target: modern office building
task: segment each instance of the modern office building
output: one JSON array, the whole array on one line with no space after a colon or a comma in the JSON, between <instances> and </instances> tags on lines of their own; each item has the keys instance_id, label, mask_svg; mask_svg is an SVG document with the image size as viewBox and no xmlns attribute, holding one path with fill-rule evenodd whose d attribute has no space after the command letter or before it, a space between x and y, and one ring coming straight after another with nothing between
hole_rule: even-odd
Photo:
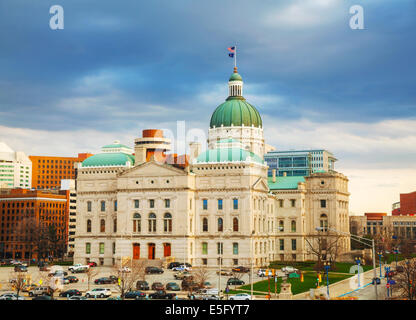
<instances>
[{"instance_id":1,"label":"modern office building","mask_svg":"<svg viewBox=\"0 0 416 320\"><path fill-rule=\"evenodd\" d=\"M265 154L264 158L269 167L267 175L272 176L272 170L276 168L276 176L306 176L316 172L327 172L334 171L334 164L337 160L331 152L321 149L323 150L300 150L278 151L271 151Z\"/></svg>"},{"instance_id":2,"label":"modern office building","mask_svg":"<svg viewBox=\"0 0 416 320\"><path fill-rule=\"evenodd\" d=\"M16 152L3 142L0 142L0 188L31 188L32 170L32 164L29 158L22 152Z\"/></svg>"},{"instance_id":3,"label":"modern office building","mask_svg":"<svg viewBox=\"0 0 416 320\"><path fill-rule=\"evenodd\" d=\"M18 259L47 258L49 254L57 256L65 251L67 239L67 197L65 192L32 190L24 189L1 189L0 196L0 257ZM52 228L55 232L51 232Z\"/></svg>"},{"instance_id":4,"label":"modern office building","mask_svg":"<svg viewBox=\"0 0 416 320\"><path fill-rule=\"evenodd\" d=\"M59 189L61 185L61 180L66 179L76 179L76 164L81 162L91 156L93 155L89 153L79 153L77 157L67 157L45 156L28 156L32 162L32 182L31 187L34 189Z\"/></svg>"},{"instance_id":5,"label":"modern office building","mask_svg":"<svg viewBox=\"0 0 416 320\"><path fill-rule=\"evenodd\" d=\"M67 228L68 232L67 239L67 256L72 257L74 252L75 240L76 225L77 207L76 181L72 179L65 179L61 181L61 185L60 189L62 193L65 192L67 199L67 208L68 224Z\"/></svg>"}]
</instances>

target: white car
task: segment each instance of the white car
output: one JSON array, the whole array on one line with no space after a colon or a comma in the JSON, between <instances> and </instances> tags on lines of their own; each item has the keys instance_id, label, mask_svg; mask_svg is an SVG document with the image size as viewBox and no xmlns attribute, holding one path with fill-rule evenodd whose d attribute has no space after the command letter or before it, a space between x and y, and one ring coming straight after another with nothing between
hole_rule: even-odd
<instances>
[{"instance_id":1,"label":"white car","mask_svg":"<svg viewBox=\"0 0 416 320\"><path fill-rule=\"evenodd\" d=\"M185 266L187 265L180 265L180 266L172 268L173 271L192 271L192 268L190 267Z\"/></svg>"},{"instance_id":2,"label":"white car","mask_svg":"<svg viewBox=\"0 0 416 320\"><path fill-rule=\"evenodd\" d=\"M85 296L86 298L93 297L100 297L98 298L110 297L112 293L110 289L104 288L97 288L86 292Z\"/></svg>"},{"instance_id":3,"label":"white car","mask_svg":"<svg viewBox=\"0 0 416 320\"><path fill-rule=\"evenodd\" d=\"M290 273L298 271L299 270L295 268L290 266L285 266L287 267L284 267L280 270L285 273Z\"/></svg>"},{"instance_id":4,"label":"white car","mask_svg":"<svg viewBox=\"0 0 416 320\"><path fill-rule=\"evenodd\" d=\"M89 265L75 264L75 265L68 267L68 270L72 272L73 273L84 272L88 271L89 267L90 267Z\"/></svg>"},{"instance_id":5,"label":"white car","mask_svg":"<svg viewBox=\"0 0 416 320\"><path fill-rule=\"evenodd\" d=\"M17 294L13 293L5 293L1 295L0 296L0 300L27 300L22 296L17 296Z\"/></svg>"},{"instance_id":6,"label":"white car","mask_svg":"<svg viewBox=\"0 0 416 320\"><path fill-rule=\"evenodd\" d=\"M261 277L265 277L266 275L266 270L264 269L259 269L257 273L258 276Z\"/></svg>"},{"instance_id":7,"label":"white car","mask_svg":"<svg viewBox=\"0 0 416 320\"><path fill-rule=\"evenodd\" d=\"M72 296L67 298L69 299L67 300L88 300L86 297L82 296Z\"/></svg>"},{"instance_id":8,"label":"white car","mask_svg":"<svg viewBox=\"0 0 416 320\"><path fill-rule=\"evenodd\" d=\"M246 293L239 293L235 295L229 297L229 300L251 300L251 295L250 295Z\"/></svg>"},{"instance_id":9,"label":"white car","mask_svg":"<svg viewBox=\"0 0 416 320\"><path fill-rule=\"evenodd\" d=\"M128 267L124 267L122 268L121 269L120 267L119 272L124 273L130 273L131 271L132 270Z\"/></svg>"}]
</instances>

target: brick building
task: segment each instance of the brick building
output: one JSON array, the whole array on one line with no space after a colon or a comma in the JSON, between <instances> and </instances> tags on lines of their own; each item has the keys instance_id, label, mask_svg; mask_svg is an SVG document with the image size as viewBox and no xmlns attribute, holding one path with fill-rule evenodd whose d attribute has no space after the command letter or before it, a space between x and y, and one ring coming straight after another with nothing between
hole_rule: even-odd
<instances>
[{"instance_id":1,"label":"brick building","mask_svg":"<svg viewBox=\"0 0 416 320\"><path fill-rule=\"evenodd\" d=\"M416 213L416 191L413 192L404 194L400 194L400 202L397 202L393 204L392 213L393 216L402 215L415 215Z\"/></svg>"},{"instance_id":2,"label":"brick building","mask_svg":"<svg viewBox=\"0 0 416 320\"><path fill-rule=\"evenodd\" d=\"M32 162L32 188L37 189L59 189L61 184L61 180L66 179L76 179L76 164L93 155L89 153L79 153L77 157L63 157L41 156L28 156Z\"/></svg>"},{"instance_id":3,"label":"brick building","mask_svg":"<svg viewBox=\"0 0 416 320\"><path fill-rule=\"evenodd\" d=\"M45 191L21 189L1 189L0 194L0 258L28 259L32 258L36 259L50 255L56 256L63 253L66 249L68 230L68 207L69 191ZM46 240L46 235L48 235L49 240Z\"/></svg>"}]
</instances>

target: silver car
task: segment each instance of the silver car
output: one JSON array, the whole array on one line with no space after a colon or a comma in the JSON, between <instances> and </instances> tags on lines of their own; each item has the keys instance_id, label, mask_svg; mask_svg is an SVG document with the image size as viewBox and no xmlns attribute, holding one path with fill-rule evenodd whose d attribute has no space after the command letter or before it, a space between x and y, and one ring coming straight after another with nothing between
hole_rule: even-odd
<instances>
[{"instance_id":1,"label":"silver car","mask_svg":"<svg viewBox=\"0 0 416 320\"><path fill-rule=\"evenodd\" d=\"M0 296L0 300L27 300L22 296L17 296L17 294L13 293L5 293L1 295Z\"/></svg>"}]
</instances>

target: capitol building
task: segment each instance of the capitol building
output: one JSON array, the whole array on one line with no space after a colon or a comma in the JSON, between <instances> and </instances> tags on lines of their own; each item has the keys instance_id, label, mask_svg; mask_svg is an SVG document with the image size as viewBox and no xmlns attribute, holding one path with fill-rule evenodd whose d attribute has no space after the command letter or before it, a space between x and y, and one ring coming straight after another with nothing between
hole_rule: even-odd
<instances>
[{"instance_id":1,"label":"capitol building","mask_svg":"<svg viewBox=\"0 0 416 320\"><path fill-rule=\"evenodd\" d=\"M268 147L265 143L262 119L258 110L243 97L243 80L235 67L228 83L229 95L225 102L219 105L212 114L208 131L208 148L202 152L202 145L191 142L189 155L181 157L168 153L171 148L171 141L164 136L162 131L155 129L143 130L143 136L135 139L133 149L117 141L103 147L101 152L84 160L78 169L77 184L77 213L74 255L74 263L96 262L100 265L112 265L121 259L146 259L162 261L185 261L195 266L217 267L221 264L226 267L241 265L267 266L270 261L302 261L315 259L306 240L309 235L316 234L316 227L331 227L342 232L349 232L348 205L349 201L348 180L343 174L334 171L313 173L308 176L276 176L275 172L268 177L268 166L263 157ZM340 237L339 253L350 251L350 241L348 237Z\"/></svg>"}]
</instances>

